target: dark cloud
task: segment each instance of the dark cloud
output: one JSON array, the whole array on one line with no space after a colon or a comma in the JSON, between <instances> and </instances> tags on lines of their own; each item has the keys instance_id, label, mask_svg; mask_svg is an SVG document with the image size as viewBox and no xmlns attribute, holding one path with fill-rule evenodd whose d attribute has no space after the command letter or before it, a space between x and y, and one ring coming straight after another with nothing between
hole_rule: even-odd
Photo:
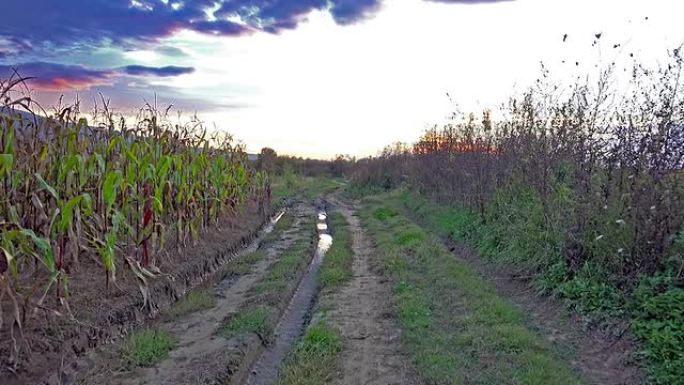
<instances>
[{"instance_id":1,"label":"dark cloud","mask_svg":"<svg viewBox=\"0 0 684 385\"><path fill-rule=\"evenodd\" d=\"M91 69L78 65L69 65L41 62L31 62L17 65L0 65L0 78L6 78L12 76L15 70L23 77L31 77L30 83L32 87L39 89L51 90L68 89L82 89L89 88L94 85L110 84L118 71L112 70L107 70Z\"/></svg>"},{"instance_id":2,"label":"dark cloud","mask_svg":"<svg viewBox=\"0 0 684 385\"><path fill-rule=\"evenodd\" d=\"M31 78L29 83L31 87L41 90L78 90L89 89L94 86L111 85L118 79L126 75L163 77L177 76L194 72L194 68L173 66L159 67L152 67L137 65L131 65L120 68L108 69L95 69L77 65L69 65L45 62L29 62L16 65L0 65L0 78L7 78L13 75L15 70L22 76Z\"/></svg>"},{"instance_id":3,"label":"dark cloud","mask_svg":"<svg viewBox=\"0 0 684 385\"><path fill-rule=\"evenodd\" d=\"M249 27L225 20L208 21L205 10L215 5L215 0L195 0L182 2L182 6L173 6L181 2L169 1L165 3L160 0L139 0L135 1L117 0L71 0L67 1L45 0L5 0L2 5L2 14L12 17L5 17L0 25L0 37L13 38L20 37L33 46L75 47L75 48L106 44L125 45L143 41L153 41L181 29L195 30L200 32L227 35L237 35L249 32Z\"/></svg>"},{"instance_id":4,"label":"dark cloud","mask_svg":"<svg viewBox=\"0 0 684 385\"><path fill-rule=\"evenodd\" d=\"M123 70L126 74L133 75L168 77L173 76L177 76L194 72L194 68L192 67L164 66L166 67L153 67L138 65L131 65L123 67Z\"/></svg>"},{"instance_id":5,"label":"dark cloud","mask_svg":"<svg viewBox=\"0 0 684 385\"><path fill-rule=\"evenodd\" d=\"M380 2L376 0L339 0L334 2L330 10L333 17L337 23L345 25L353 23L360 19L366 18L375 12L380 6Z\"/></svg>"},{"instance_id":6,"label":"dark cloud","mask_svg":"<svg viewBox=\"0 0 684 385\"><path fill-rule=\"evenodd\" d=\"M382 0L188 0L184 1L168 0L3 0L2 13L6 16L0 24L0 41L11 41L18 51L34 50L53 51L61 49L80 50L107 45L135 47L142 43L155 41L183 29L214 35L233 36L246 34L259 30L275 33L296 27L313 10L327 10L339 24L350 24L370 16L380 8ZM511 0L425 0L446 3L476 4ZM9 53L0 45L0 52Z\"/></svg>"}]
</instances>

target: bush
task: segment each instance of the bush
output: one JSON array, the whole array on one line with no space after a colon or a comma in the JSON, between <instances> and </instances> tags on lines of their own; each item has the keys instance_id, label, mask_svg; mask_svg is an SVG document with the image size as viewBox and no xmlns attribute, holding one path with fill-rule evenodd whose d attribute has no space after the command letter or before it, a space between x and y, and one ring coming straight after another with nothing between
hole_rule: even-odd
<instances>
[{"instance_id":1,"label":"bush","mask_svg":"<svg viewBox=\"0 0 684 385\"><path fill-rule=\"evenodd\" d=\"M650 372L654 380L660 384L684 384L684 289L673 286L673 277L669 275L660 275L655 277L644 279L635 292L633 332L644 341L643 355L652 363Z\"/></svg>"}]
</instances>

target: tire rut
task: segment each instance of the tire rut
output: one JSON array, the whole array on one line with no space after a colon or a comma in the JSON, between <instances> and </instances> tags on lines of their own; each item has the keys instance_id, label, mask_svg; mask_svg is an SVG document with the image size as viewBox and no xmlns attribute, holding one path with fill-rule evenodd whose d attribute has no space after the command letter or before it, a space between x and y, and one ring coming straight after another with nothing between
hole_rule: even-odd
<instances>
[{"instance_id":1,"label":"tire rut","mask_svg":"<svg viewBox=\"0 0 684 385\"><path fill-rule=\"evenodd\" d=\"M247 274L236 276L227 276L213 287L216 304L213 308L196 312L163 323L158 327L168 331L177 338L178 346L163 360L152 367L135 369L129 372L117 372L115 368L108 368L82 382L86 384L131 385L169 385L213 383L218 374L226 371L231 353L240 348L239 343L226 339L219 334L224 320L238 311L248 298L248 292L266 273L268 269L290 245L302 236L302 217L298 214L302 207L293 209L295 220L291 228L284 231L278 239L265 245L265 257L254 264ZM261 247L258 242L240 253L244 255Z\"/></svg>"},{"instance_id":2,"label":"tire rut","mask_svg":"<svg viewBox=\"0 0 684 385\"><path fill-rule=\"evenodd\" d=\"M392 318L391 297L391 289L389 281L374 271L377 261L373 261L374 247L362 227L353 207L337 201L341 213L347 218L352 236L352 248L354 253L353 270L353 279L344 287L332 295L330 301L331 307L328 314L331 325L339 330L343 343L343 349L341 354L342 374L339 384L350 385L373 385L416 384L420 383L403 353L400 340L400 331Z\"/></svg>"}]
</instances>

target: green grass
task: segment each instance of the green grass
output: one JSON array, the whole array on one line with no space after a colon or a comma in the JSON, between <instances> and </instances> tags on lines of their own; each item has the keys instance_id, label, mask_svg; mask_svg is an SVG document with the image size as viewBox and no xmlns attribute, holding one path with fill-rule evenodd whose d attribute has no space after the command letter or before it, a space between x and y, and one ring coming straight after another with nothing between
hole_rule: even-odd
<instances>
[{"instance_id":1,"label":"green grass","mask_svg":"<svg viewBox=\"0 0 684 385\"><path fill-rule=\"evenodd\" d=\"M260 248L237 259L231 264L227 267L226 275L233 274L239 275L243 275L249 273L255 263L263 259L266 255L264 250Z\"/></svg>"},{"instance_id":2,"label":"green grass","mask_svg":"<svg viewBox=\"0 0 684 385\"><path fill-rule=\"evenodd\" d=\"M279 297L292 285L294 280L296 280L299 270L306 266L312 251L310 238L305 237L295 241L269 269L266 275L255 287L255 291L259 293ZM308 223L313 227L313 222Z\"/></svg>"},{"instance_id":3,"label":"green grass","mask_svg":"<svg viewBox=\"0 0 684 385\"><path fill-rule=\"evenodd\" d=\"M346 185L344 181L338 178L327 177L323 176L309 177L290 172L283 175L273 177L272 186L273 201L277 204L281 203L284 198L300 196L311 199L323 196L334 192L342 188Z\"/></svg>"},{"instance_id":4,"label":"green grass","mask_svg":"<svg viewBox=\"0 0 684 385\"><path fill-rule=\"evenodd\" d=\"M394 195L383 195L381 199L366 199L362 213L363 222L378 244L378 250L386 268L393 281L397 315L403 332L403 339L417 371L426 383L443 384L510 384L523 385L560 384L569 385L582 383L563 359L544 339L527 328L524 315L511 304L497 295L493 287L464 263L454 258L438 239L434 239L421 228L401 214L403 202Z\"/></svg>"},{"instance_id":5,"label":"green grass","mask_svg":"<svg viewBox=\"0 0 684 385\"><path fill-rule=\"evenodd\" d=\"M380 207L375 210L374 210L373 214L375 218L381 221L385 221L397 215L397 211L384 207Z\"/></svg>"},{"instance_id":6,"label":"green grass","mask_svg":"<svg viewBox=\"0 0 684 385\"><path fill-rule=\"evenodd\" d=\"M622 318L630 323L632 332L642 341L639 354L646 359L650 380L655 384L684 385L684 322L681 316L684 312L684 290L675 283L680 263L674 263L670 268L651 277L640 277L634 291L630 292L631 283L621 290L611 277L616 277L605 267L610 265L601 261L589 261L571 275L562 251L566 231L562 226L562 206L567 203L559 198L557 216L550 219L551 226L546 226L537 200L530 194L515 196L500 194L486 210L487 221L483 222L477 214L469 210L435 203L421 196L405 191L389 193L397 211L403 209L433 233L467 244L477 249L482 256L495 263L526 271L533 276L532 284L540 292L557 296L572 310L597 323L610 323L611 319ZM610 255L603 250L621 243L612 235L590 243L596 255ZM674 243L673 261L684 254L684 233ZM386 208L375 209L375 219L379 211ZM603 222L614 223L612 218Z\"/></svg>"},{"instance_id":7,"label":"green grass","mask_svg":"<svg viewBox=\"0 0 684 385\"><path fill-rule=\"evenodd\" d=\"M279 385L316 385L333 383L339 368L339 356L342 346L339 335L322 321L308 328L301 341L293 348L280 371Z\"/></svg>"},{"instance_id":8,"label":"green grass","mask_svg":"<svg viewBox=\"0 0 684 385\"><path fill-rule=\"evenodd\" d=\"M291 228L294 222L294 218L290 213L285 213L276 224L271 232L265 237L263 241L265 245L255 251L235 260L228 268L225 275L232 274L243 275L249 273L255 263L263 259L266 255L265 250L269 244L274 242L280 238L283 232Z\"/></svg>"},{"instance_id":9,"label":"green grass","mask_svg":"<svg viewBox=\"0 0 684 385\"><path fill-rule=\"evenodd\" d=\"M144 329L135 332L128 336L124 342L122 352L122 356L126 362L134 366L150 366L166 357L170 351L174 349L177 345L176 339L169 333L162 330Z\"/></svg>"},{"instance_id":10,"label":"green grass","mask_svg":"<svg viewBox=\"0 0 684 385\"><path fill-rule=\"evenodd\" d=\"M321 320L309 327L300 341L292 350L280 371L279 385L315 385L333 383L340 368L339 356L342 346L338 333L327 325L325 321ZM352 248L352 237L348 223L342 214L335 212L328 216L334 232L334 240L324 259L318 278L319 284L324 295L339 288L352 277L352 264L354 255Z\"/></svg>"},{"instance_id":11,"label":"green grass","mask_svg":"<svg viewBox=\"0 0 684 385\"><path fill-rule=\"evenodd\" d=\"M176 318L198 311L211 308L215 306L216 302L215 298L209 290L205 289L201 289L199 290L192 290L189 292L180 300L169 309L168 314L171 317Z\"/></svg>"},{"instance_id":12,"label":"green grass","mask_svg":"<svg viewBox=\"0 0 684 385\"><path fill-rule=\"evenodd\" d=\"M352 265L353 259L352 238L347 221L342 214L336 212L331 214L329 218L334 230L334 239L332 244L325 256L321 270L318 277L318 282L323 290L331 290L340 286L349 280L352 276Z\"/></svg>"},{"instance_id":13,"label":"green grass","mask_svg":"<svg viewBox=\"0 0 684 385\"><path fill-rule=\"evenodd\" d=\"M227 338L231 338L240 335L251 333L255 333L265 340L271 331L270 318L273 313L273 309L267 306L256 306L243 309L228 321L222 330L222 335Z\"/></svg>"},{"instance_id":14,"label":"green grass","mask_svg":"<svg viewBox=\"0 0 684 385\"><path fill-rule=\"evenodd\" d=\"M274 319L275 307L282 305L298 280L298 273L307 265L312 252L310 237L306 236L296 240L287 248L276 262L270 266L264 277L252 288L252 293L257 295L258 302L243 308L234 316L230 318L222 328L222 334L227 338L249 333L257 333L264 341L270 338L274 325ZM315 218L311 217L302 224L303 229L314 229ZM259 251L252 253L258 255Z\"/></svg>"},{"instance_id":15,"label":"green grass","mask_svg":"<svg viewBox=\"0 0 684 385\"><path fill-rule=\"evenodd\" d=\"M293 226L295 219L291 212L285 212L275 225L273 231L266 237L265 242L272 242L280 238L283 232L289 229Z\"/></svg>"}]
</instances>

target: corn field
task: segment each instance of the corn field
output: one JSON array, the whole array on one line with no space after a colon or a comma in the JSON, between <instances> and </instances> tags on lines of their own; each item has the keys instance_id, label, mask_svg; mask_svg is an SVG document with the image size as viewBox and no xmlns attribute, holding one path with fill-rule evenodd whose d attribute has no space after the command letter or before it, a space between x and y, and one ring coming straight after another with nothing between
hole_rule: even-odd
<instances>
[{"instance_id":1,"label":"corn field","mask_svg":"<svg viewBox=\"0 0 684 385\"><path fill-rule=\"evenodd\" d=\"M161 273L157 263L163 256L167 241L179 248L196 243L202 229L219 225L219 218L235 217L244 205L254 199L263 215L270 198L267 176L251 168L241 145L227 134L210 134L196 118L185 124L170 124L169 109L161 111L149 103L139 111L137 122L132 126L123 118L115 118L106 100L95 110L93 123L79 116L78 105L57 108L51 118L38 117L30 112L36 105L15 91L22 79L16 78L0 82L0 277L0 299L4 305L0 310L12 313L6 318L0 312L0 328L9 327L13 337L19 334L27 317L41 310L68 313L69 279L82 264L98 264L101 268L101 276L88 278L100 281L104 293L112 292L122 274L134 274L147 305L148 281ZM22 349L15 341L15 353Z\"/></svg>"}]
</instances>

